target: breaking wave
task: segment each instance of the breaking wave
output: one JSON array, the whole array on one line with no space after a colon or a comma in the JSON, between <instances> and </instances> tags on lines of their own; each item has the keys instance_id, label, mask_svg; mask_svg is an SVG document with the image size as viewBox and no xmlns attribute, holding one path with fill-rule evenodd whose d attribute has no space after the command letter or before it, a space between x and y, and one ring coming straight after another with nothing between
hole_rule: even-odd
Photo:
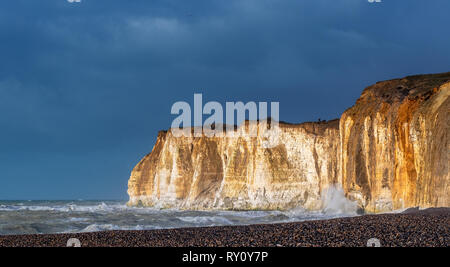
<instances>
[{"instance_id":1,"label":"breaking wave","mask_svg":"<svg viewBox=\"0 0 450 267\"><path fill-rule=\"evenodd\" d=\"M95 232L104 231L123 230L152 230L159 229L158 227L152 226L139 225L133 226L122 226L110 224L91 224L85 228L80 231L81 232Z\"/></svg>"},{"instance_id":2,"label":"breaking wave","mask_svg":"<svg viewBox=\"0 0 450 267\"><path fill-rule=\"evenodd\" d=\"M342 214L349 215L357 215L358 207L357 203L346 198L344 191L340 186L331 186L323 191L322 198L322 212L326 214L338 215Z\"/></svg>"}]
</instances>

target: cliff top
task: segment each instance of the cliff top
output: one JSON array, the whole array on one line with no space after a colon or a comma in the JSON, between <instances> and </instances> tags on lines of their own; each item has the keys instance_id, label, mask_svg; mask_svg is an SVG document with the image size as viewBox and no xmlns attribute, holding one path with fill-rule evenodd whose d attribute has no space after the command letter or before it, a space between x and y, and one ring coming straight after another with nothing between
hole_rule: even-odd
<instances>
[{"instance_id":1,"label":"cliff top","mask_svg":"<svg viewBox=\"0 0 450 267\"><path fill-rule=\"evenodd\" d=\"M322 120L315 122L291 123L286 122L282 121L279 121L279 126L280 128L303 129L307 132L313 134L319 134L323 133L326 129L334 129L339 130L339 119L334 119L328 121ZM240 126L234 125L234 129L236 132L239 128L248 126L251 123L255 123L255 121L245 120ZM159 132L159 136L164 136L167 134L168 130L163 130ZM227 131L227 125L223 124L222 126L225 132ZM198 127L190 127L192 133L194 133L194 129ZM270 117L268 120L269 129L270 128L271 122ZM213 125L212 129L215 129L215 127L221 127ZM261 122L258 119L256 122L257 123Z\"/></svg>"},{"instance_id":2,"label":"cliff top","mask_svg":"<svg viewBox=\"0 0 450 267\"><path fill-rule=\"evenodd\" d=\"M356 101L357 104L362 101L370 101L382 99L384 101L390 103L403 100L406 96L410 99L421 98L426 98L432 95L442 85L450 81L450 72L444 73L419 75L407 76L403 78L381 81L364 89L360 98Z\"/></svg>"}]
</instances>

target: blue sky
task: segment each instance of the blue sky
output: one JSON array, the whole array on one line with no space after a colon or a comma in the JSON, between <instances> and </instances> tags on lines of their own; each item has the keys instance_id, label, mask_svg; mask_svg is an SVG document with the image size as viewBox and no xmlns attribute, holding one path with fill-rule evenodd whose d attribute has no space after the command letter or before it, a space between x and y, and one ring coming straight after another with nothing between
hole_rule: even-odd
<instances>
[{"instance_id":1,"label":"blue sky","mask_svg":"<svg viewBox=\"0 0 450 267\"><path fill-rule=\"evenodd\" d=\"M127 180L134 165L152 149L158 131L169 127L174 117L169 111L175 101L193 102L193 93L203 93L204 101L280 101L280 120L295 122L337 118L344 110L352 105L365 87L377 81L413 74L450 71L449 0L386 0L376 5L364 0L197 0L190 1L159 0L84 0L80 3L70 3L64 0L15 0L2 3L0 16L0 199L126 199Z\"/></svg>"}]
</instances>

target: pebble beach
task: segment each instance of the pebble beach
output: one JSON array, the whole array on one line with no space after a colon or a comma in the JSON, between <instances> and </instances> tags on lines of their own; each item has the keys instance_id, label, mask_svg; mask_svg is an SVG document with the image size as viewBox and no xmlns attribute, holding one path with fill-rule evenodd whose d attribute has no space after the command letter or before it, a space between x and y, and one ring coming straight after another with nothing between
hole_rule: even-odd
<instances>
[{"instance_id":1,"label":"pebble beach","mask_svg":"<svg viewBox=\"0 0 450 267\"><path fill-rule=\"evenodd\" d=\"M65 247L69 238L77 238L80 242L82 247L365 247L369 239L376 238L383 247L448 247L450 243L450 208L435 208L423 210L411 209L399 214L366 215L354 217L292 223L270 224L239 226L208 227L135 231L112 231L85 233L28 235L14 235L0 236L0 247Z\"/></svg>"}]
</instances>

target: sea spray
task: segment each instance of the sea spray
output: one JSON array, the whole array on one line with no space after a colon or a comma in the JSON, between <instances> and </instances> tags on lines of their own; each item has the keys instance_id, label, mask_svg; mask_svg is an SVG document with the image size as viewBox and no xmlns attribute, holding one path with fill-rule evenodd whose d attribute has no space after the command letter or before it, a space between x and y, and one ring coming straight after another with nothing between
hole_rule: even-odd
<instances>
[{"instance_id":1,"label":"sea spray","mask_svg":"<svg viewBox=\"0 0 450 267\"><path fill-rule=\"evenodd\" d=\"M339 185L332 185L325 189L322 193L322 209L323 213L328 214L337 214L356 215L358 212L358 207L357 203L346 198L344 191Z\"/></svg>"}]
</instances>

